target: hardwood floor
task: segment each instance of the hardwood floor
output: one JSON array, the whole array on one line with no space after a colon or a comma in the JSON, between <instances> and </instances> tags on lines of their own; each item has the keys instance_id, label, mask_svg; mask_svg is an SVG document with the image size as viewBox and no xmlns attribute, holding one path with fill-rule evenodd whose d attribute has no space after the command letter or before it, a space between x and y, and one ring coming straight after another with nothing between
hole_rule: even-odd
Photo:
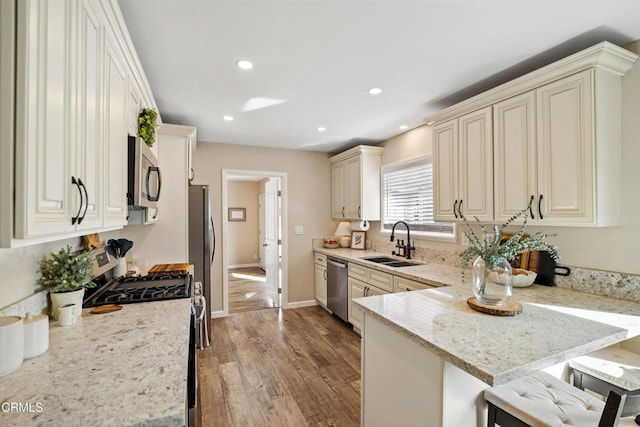
<instances>
[{"instance_id":1,"label":"hardwood floor","mask_svg":"<svg viewBox=\"0 0 640 427\"><path fill-rule=\"evenodd\" d=\"M228 275L229 297L229 313L258 310L262 309L275 307L276 305L272 299L267 293L265 272L259 268L249 268L229 269Z\"/></svg>"},{"instance_id":2,"label":"hardwood floor","mask_svg":"<svg viewBox=\"0 0 640 427\"><path fill-rule=\"evenodd\" d=\"M202 426L360 426L360 337L338 319L332 316L319 306L288 310L275 309L243 312L212 320L213 341L211 346L198 352L199 408Z\"/></svg>"}]
</instances>

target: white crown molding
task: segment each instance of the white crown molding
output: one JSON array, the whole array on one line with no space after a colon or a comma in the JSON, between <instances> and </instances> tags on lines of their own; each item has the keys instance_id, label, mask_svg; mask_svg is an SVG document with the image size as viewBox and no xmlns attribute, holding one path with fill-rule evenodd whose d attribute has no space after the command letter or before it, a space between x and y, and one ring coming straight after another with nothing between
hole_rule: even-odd
<instances>
[{"instance_id":1,"label":"white crown molding","mask_svg":"<svg viewBox=\"0 0 640 427\"><path fill-rule=\"evenodd\" d=\"M515 79L454 105L426 118L424 121L429 125L446 121L528 91L589 68L601 69L622 77L633 65L638 58L636 54L609 42L605 41Z\"/></svg>"},{"instance_id":2,"label":"white crown molding","mask_svg":"<svg viewBox=\"0 0 640 427\"><path fill-rule=\"evenodd\" d=\"M383 147L373 146L359 145L329 158L330 162L335 163L360 154L370 154L381 155L385 149Z\"/></svg>"}]
</instances>

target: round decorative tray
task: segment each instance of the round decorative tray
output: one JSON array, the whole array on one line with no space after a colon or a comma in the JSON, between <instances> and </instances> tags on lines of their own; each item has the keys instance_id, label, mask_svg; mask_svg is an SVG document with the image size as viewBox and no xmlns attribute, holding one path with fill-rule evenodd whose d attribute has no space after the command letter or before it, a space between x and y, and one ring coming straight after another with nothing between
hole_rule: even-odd
<instances>
[{"instance_id":1,"label":"round decorative tray","mask_svg":"<svg viewBox=\"0 0 640 427\"><path fill-rule=\"evenodd\" d=\"M514 316L521 313L523 309L522 305L516 301L510 300L506 303L502 305L489 305L479 302L475 297L471 297L467 299L467 304L473 309L477 311L492 315L501 316Z\"/></svg>"}]
</instances>

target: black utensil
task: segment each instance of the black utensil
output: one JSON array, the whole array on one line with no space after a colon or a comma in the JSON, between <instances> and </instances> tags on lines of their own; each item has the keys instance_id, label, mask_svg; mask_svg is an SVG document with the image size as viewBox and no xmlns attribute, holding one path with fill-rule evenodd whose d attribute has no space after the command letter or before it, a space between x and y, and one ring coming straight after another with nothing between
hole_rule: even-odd
<instances>
[{"instance_id":1,"label":"black utensil","mask_svg":"<svg viewBox=\"0 0 640 427\"><path fill-rule=\"evenodd\" d=\"M110 239L107 243L108 247L111 251L108 250L111 254L117 258L120 258L120 243L119 241L114 239Z\"/></svg>"},{"instance_id":2,"label":"black utensil","mask_svg":"<svg viewBox=\"0 0 640 427\"><path fill-rule=\"evenodd\" d=\"M133 242L127 239L119 239L120 246L120 257L124 257L129 250L133 247Z\"/></svg>"}]
</instances>

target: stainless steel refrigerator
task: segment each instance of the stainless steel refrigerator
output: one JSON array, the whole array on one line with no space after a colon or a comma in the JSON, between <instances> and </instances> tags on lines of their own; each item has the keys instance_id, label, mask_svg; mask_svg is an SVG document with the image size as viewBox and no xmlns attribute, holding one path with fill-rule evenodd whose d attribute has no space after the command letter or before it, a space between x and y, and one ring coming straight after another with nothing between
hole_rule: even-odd
<instances>
[{"instance_id":1,"label":"stainless steel refrigerator","mask_svg":"<svg viewBox=\"0 0 640 427\"><path fill-rule=\"evenodd\" d=\"M206 311L205 315L207 335L210 342L211 339L211 318L212 296L212 271L215 252L215 231L211 208L211 188L207 185L189 185L189 263L194 266L194 282L202 282L202 288L206 303Z\"/></svg>"}]
</instances>

